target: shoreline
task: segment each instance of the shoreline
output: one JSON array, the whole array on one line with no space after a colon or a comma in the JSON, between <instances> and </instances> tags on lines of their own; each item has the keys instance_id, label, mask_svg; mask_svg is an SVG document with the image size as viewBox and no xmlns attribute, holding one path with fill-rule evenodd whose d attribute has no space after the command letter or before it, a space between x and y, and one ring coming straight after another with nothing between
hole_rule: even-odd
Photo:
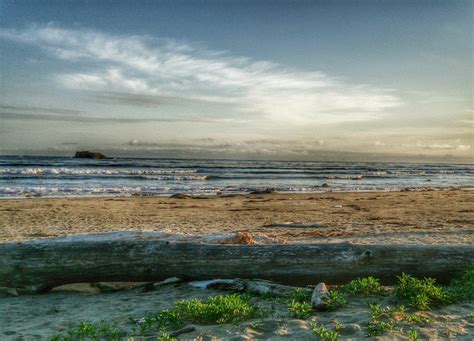
<instances>
[{"instance_id":1,"label":"shoreline","mask_svg":"<svg viewBox=\"0 0 474 341\"><path fill-rule=\"evenodd\" d=\"M50 195L44 196L38 195L24 196L6 196L0 197L0 202L4 200L39 199L73 199L82 198L87 199L95 198L99 199L104 198L131 198L135 197L158 198L169 198L174 195L187 195L194 198L205 197L210 199L215 198L235 196L260 195L265 194L293 194L297 195L306 194L346 193L372 193L411 192L438 191L451 191L455 190L466 191L474 191L474 186L457 186L435 187L428 187L412 187L381 189L366 189L354 190L331 188L325 190L313 191L272 191L268 193L264 193L238 192L202 194L183 192L179 192L156 194L150 193L122 194L101 194L57 195Z\"/></svg>"}]
</instances>

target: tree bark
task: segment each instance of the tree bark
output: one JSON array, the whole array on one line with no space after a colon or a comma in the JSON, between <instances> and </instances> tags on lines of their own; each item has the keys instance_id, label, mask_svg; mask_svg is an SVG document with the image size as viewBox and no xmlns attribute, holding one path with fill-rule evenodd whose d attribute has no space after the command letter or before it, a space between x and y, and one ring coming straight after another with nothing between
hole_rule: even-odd
<instances>
[{"instance_id":1,"label":"tree bark","mask_svg":"<svg viewBox=\"0 0 474 341\"><path fill-rule=\"evenodd\" d=\"M0 244L0 286L19 288L32 291L46 290L57 285L80 282L117 281L156 281L175 276L187 280L201 280L217 278L259 278L292 285L316 284L323 281L329 283L342 283L358 277L372 275L379 278L385 283L392 283L399 274L403 272L418 276L429 276L445 282L453 276L462 274L463 270L474 260L474 246L464 245L356 245L347 243L327 244L225 245L163 239L163 234L154 232L117 232L111 233Z\"/></svg>"}]
</instances>

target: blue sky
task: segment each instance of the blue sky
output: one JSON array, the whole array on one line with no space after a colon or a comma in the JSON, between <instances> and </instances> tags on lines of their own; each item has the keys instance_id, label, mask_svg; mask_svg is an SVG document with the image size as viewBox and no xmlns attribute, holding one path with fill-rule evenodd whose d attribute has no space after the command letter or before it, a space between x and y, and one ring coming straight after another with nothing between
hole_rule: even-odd
<instances>
[{"instance_id":1,"label":"blue sky","mask_svg":"<svg viewBox=\"0 0 474 341\"><path fill-rule=\"evenodd\" d=\"M471 158L473 145L472 76L472 4L468 1L171 1L5 1L0 2L0 75L0 152L67 153L79 148L104 149L119 153L171 156L178 149L181 155L221 156L308 159L320 152L342 151Z\"/></svg>"}]
</instances>

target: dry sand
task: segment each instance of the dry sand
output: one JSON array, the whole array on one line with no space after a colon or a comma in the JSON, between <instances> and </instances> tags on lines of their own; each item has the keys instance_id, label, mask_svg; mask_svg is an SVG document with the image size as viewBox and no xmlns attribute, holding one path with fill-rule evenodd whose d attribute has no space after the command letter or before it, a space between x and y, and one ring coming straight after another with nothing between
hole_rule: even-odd
<instances>
[{"instance_id":1,"label":"dry sand","mask_svg":"<svg viewBox=\"0 0 474 341\"><path fill-rule=\"evenodd\" d=\"M431 190L414 192L387 192L247 195L240 196L181 199L158 197L82 198L34 198L10 200L0 200L0 242L34 239L48 237L126 230L157 230L175 233L199 235L243 231L266 236L280 242L328 242L347 241L357 243L437 243L474 244L474 190ZM274 227L270 225L287 223L313 225L309 227Z\"/></svg>"},{"instance_id":2,"label":"dry sand","mask_svg":"<svg viewBox=\"0 0 474 341\"><path fill-rule=\"evenodd\" d=\"M0 316L0 340L47 340L52 335L59 333L65 334L70 325L83 321L97 323L101 322L114 323L132 335L133 324L129 323L129 316L137 319L152 315L159 310L171 308L176 300L196 298L206 298L211 295L229 293L219 291L194 288L185 283L177 285L169 285L161 287L155 291L144 292L138 289L103 294L68 292L56 292L43 295L34 295L0 298L1 307ZM314 340L318 338L310 332L310 321L316 321L334 331L335 320L343 324L341 338L355 340L366 339L369 316L368 302L377 300L384 307L389 306L393 307L400 303L394 301L389 297L379 299L351 298L349 306L333 312L318 312L312 317L306 320L290 318L286 303L280 303L275 301L253 298L252 302L268 312L266 317L243 322L237 325L230 324L201 326L195 325L196 331L179 336L183 340L281 340ZM401 322L397 324L397 330L385 333L379 340L406 339L407 332L412 329L417 330L421 339L443 340L448 339L470 340L474 339L474 320L468 316L474 309L474 302L453 305L424 313L434 322L425 326L418 326ZM156 340L156 335L143 340ZM137 333L136 340L142 340Z\"/></svg>"}]
</instances>

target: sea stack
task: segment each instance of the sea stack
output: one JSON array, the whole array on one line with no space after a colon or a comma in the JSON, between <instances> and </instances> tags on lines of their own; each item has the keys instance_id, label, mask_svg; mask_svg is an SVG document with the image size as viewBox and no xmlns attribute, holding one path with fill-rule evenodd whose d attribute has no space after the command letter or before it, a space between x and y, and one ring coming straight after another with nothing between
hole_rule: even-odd
<instances>
[{"instance_id":1,"label":"sea stack","mask_svg":"<svg viewBox=\"0 0 474 341\"><path fill-rule=\"evenodd\" d=\"M79 158L98 159L105 159L106 157L105 155L99 152L83 151L76 151L74 158Z\"/></svg>"}]
</instances>

